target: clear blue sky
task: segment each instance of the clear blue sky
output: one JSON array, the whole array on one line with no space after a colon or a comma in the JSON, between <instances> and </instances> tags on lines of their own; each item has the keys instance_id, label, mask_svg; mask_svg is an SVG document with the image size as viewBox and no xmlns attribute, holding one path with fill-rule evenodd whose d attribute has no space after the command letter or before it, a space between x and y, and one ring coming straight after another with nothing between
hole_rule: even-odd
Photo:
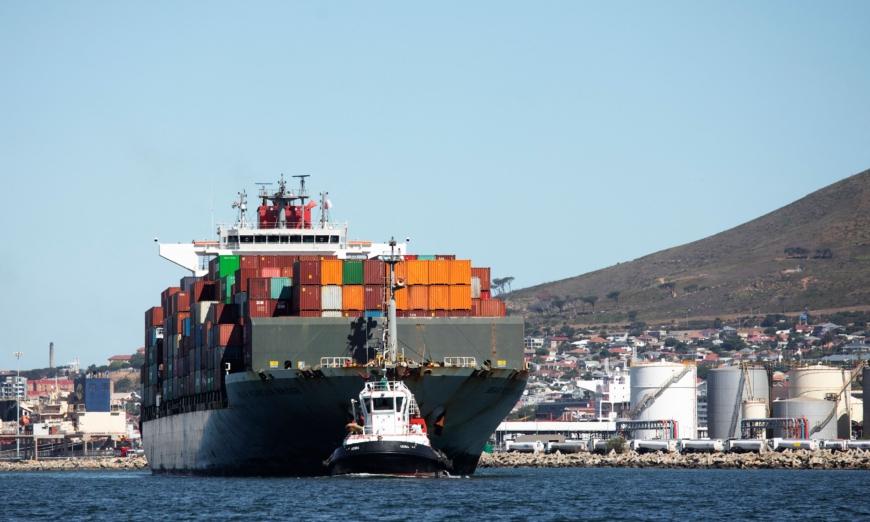
<instances>
[{"instance_id":1,"label":"clear blue sky","mask_svg":"<svg viewBox=\"0 0 870 522\"><path fill-rule=\"evenodd\" d=\"M47 367L47 342L55 341L59 361L100 362L113 353L129 353L142 344L142 310L159 302L159 291L185 274L157 257L152 237L181 242L210 236L210 219L231 220L234 192L284 174L312 174L311 188L330 190L336 219L349 221L353 236L371 240L410 236L416 253L455 253L516 279L515 287L569 277L712 234L755 217L870 166L870 2L439 2L425 5L415 2L30 2L0 3L0 169L4 187L3 219L8 225L0 249L2 345L0 368L14 368L13 350L25 351L24 367Z\"/></svg>"}]
</instances>

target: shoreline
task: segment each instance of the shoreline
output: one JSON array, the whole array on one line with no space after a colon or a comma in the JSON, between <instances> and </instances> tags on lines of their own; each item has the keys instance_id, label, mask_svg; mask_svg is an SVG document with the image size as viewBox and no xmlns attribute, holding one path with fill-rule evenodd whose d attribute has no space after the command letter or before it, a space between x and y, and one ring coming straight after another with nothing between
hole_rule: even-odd
<instances>
[{"instance_id":1,"label":"shoreline","mask_svg":"<svg viewBox=\"0 0 870 522\"><path fill-rule=\"evenodd\" d=\"M77 471L105 470L118 471L140 471L149 469L146 458L138 457L74 457L42 460L0 461L0 473L4 472Z\"/></svg>"},{"instance_id":2,"label":"shoreline","mask_svg":"<svg viewBox=\"0 0 870 522\"><path fill-rule=\"evenodd\" d=\"M514 453L506 453L482 454L478 468L544 468L603 467L694 469L837 469L870 470L870 451L855 450L843 451L819 450L786 450L782 452L746 453L648 453L640 454L630 451L619 454L592 454L587 452L562 454L558 452L550 454Z\"/></svg>"}]
</instances>

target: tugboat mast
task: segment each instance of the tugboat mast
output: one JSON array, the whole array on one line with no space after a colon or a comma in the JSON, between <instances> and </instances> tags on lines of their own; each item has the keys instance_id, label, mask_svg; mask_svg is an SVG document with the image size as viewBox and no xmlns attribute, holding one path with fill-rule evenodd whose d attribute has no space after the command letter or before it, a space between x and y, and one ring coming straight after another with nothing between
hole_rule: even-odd
<instances>
[{"instance_id":1,"label":"tugboat mast","mask_svg":"<svg viewBox=\"0 0 870 522\"><path fill-rule=\"evenodd\" d=\"M396 281L395 270L395 265L401 260L401 256L395 254L396 240L392 237L389 242L390 250L390 254L381 256L382 260L388 264L390 277L387 322L387 336L385 350L386 353L385 362L397 363L398 358L398 351L397 328L395 291L404 287L404 281Z\"/></svg>"}]
</instances>

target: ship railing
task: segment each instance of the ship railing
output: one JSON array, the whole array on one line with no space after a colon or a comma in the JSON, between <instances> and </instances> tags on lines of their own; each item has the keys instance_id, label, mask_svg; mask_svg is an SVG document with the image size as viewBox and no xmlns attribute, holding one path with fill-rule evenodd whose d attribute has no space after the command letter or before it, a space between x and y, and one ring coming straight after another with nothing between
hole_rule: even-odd
<instances>
[{"instance_id":1,"label":"ship railing","mask_svg":"<svg viewBox=\"0 0 870 522\"><path fill-rule=\"evenodd\" d=\"M320 362L321 368L342 368L349 367L353 365L353 359L349 357L321 357Z\"/></svg>"},{"instance_id":2,"label":"ship railing","mask_svg":"<svg viewBox=\"0 0 870 522\"><path fill-rule=\"evenodd\" d=\"M475 357L445 357L443 361L444 367L476 367L477 365Z\"/></svg>"}]
</instances>

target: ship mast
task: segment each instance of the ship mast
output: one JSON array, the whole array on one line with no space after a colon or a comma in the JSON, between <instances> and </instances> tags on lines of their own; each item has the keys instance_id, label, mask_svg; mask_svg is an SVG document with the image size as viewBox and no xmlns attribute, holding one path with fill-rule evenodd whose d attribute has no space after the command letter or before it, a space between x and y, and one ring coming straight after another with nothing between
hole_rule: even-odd
<instances>
[{"instance_id":1,"label":"ship mast","mask_svg":"<svg viewBox=\"0 0 870 522\"><path fill-rule=\"evenodd\" d=\"M389 242L390 250L390 254L381 256L382 260L389 266L389 294L387 318L387 336L385 349L386 353L386 361L396 364L398 357L397 323L396 316L396 307L395 292L405 286L403 282L397 282L395 274L395 266L400 260L401 256L395 254L396 241L392 237Z\"/></svg>"}]
</instances>

